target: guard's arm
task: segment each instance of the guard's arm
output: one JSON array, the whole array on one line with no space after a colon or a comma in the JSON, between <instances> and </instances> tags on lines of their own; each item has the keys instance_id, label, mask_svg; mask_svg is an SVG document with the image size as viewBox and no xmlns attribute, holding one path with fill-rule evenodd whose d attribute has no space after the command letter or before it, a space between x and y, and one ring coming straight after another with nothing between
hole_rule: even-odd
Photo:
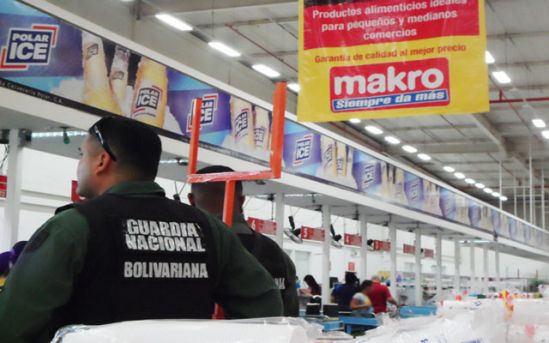
<instances>
[{"instance_id":1,"label":"guard's arm","mask_svg":"<svg viewBox=\"0 0 549 343\"><path fill-rule=\"evenodd\" d=\"M54 217L44 224L31 238L8 277L4 288L0 295L0 340L7 342L30 342L49 341L53 337L44 337L51 329L56 330L51 325L54 320L54 312L69 300L74 283L75 277L80 271L83 265L88 229L86 220L74 210L68 210Z\"/></svg>"}]
</instances>

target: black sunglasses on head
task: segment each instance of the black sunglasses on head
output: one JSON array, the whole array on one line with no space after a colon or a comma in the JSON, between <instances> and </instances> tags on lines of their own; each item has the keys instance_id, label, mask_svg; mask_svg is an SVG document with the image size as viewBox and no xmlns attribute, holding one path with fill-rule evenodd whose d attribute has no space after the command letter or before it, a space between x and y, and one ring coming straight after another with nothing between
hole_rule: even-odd
<instances>
[{"instance_id":1,"label":"black sunglasses on head","mask_svg":"<svg viewBox=\"0 0 549 343\"><path fill-rule=\"evenodd\" d=\"M106 140L102 134L97 124L96 124L92 127L92 131L95 135L99 141L101 145L111 158L115 161L117 160Z\"/></svg>"}]
</instances>

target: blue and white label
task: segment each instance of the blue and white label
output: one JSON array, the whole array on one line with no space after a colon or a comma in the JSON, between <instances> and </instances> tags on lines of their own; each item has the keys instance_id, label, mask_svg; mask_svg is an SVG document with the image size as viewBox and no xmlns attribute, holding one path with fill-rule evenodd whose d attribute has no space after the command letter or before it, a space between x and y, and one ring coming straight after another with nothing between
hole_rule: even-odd
<instances>
[{"instance_id":1,"label":"blue and white label","mask_svg":"<svg viewBox=\"0 0 549 343\"><path fill-rule=\"evenodd\" d=\"M296 141L293 166L297 166L300 165L310 158L312 150L313 142L313 134L306 134L300 139Z\"/></svg>"}]
</instances>

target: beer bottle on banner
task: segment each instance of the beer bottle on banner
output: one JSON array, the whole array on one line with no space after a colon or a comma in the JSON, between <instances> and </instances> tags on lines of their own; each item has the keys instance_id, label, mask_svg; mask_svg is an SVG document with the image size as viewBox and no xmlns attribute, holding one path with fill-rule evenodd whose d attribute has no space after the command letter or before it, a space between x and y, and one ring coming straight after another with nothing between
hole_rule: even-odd
<instances>
[{"instance_id":1,"label":"beer bottle on banner","mask_svg":"<svg viewBox=\"0 0 549 343\"><path fill-rule=\"evenodd\" d=\"M269 115L269 111L259 107L253 105L254 125L255 148L266 151L270 149L270 136L271 132Z\"/></svg>"},{"instance_id":2,"label":"beer bottle on banner","mask_svg":"<svg viewBox=\"0 0 549 343\"><path fill-rule=\"evenodd\" d=\"M164 123L164 117L167 101L167 91L168 85L167 70L165 66L149 59L145 57L142 57L138 67L137 75L135 84L130 117L137 120L156 127L162 128Z\"/></svg>"},{"instance_id":3,"label":"beer bottle on banner","mask_svg":"<svg viewBox=\"0 0 549 343\"><path fill-rule=\"evenodd\" d=\"M336 166L337 176L340 177L345 177L347 164L346 162L347 158L347 151L346 146L345 144L341 142L337 142L336 145Z\"/></svg>"},{"instance_id":4,"label":"beer bottle on banner","mask_svg":"<svg viewBox=\"0 0 549 343\"><path fill-rule=\"evenodd\" d=\"M324 177L334 177L337 175L336 154L336 144L333 139L326 136L321 136L321 161L322 169Z\"/></svg>"},{"instance_id":5,"label":"beer bottle on banner","mask_svg":"<svg viewBox=\"0 0 549 343\"><path fill-rule=\"evenodd\" d=\"M238 146L245 146L252 149L255 149L255 136L253 126L253 119L252 104L235 97L231 97L230 103L231 113L231 124L235 147Z\"/></svg>"},{"instance_id":6,"label":"beer bottle on banner","mask_svg":"<svg viewBox=\"0 0 549 343\"><path fill-rule=\"evenodd\" d=\"M109 82L107 69L105 59L105 55L102 38L82 30L82 44L83 58L84 80L84 86L83 103L115 114L121 114L120 108L117 103L113 95L111 87Z\"/></svg>"},{"instance_id":7,"label":"beer bottle on banner","mask_svg":"<svg viewBox=\"0 0 549 343\"><path fill-rule=\"evenodd\" d=\"M354 161L353 156L353 148L349 147L347 147L347 160L345 172L345 176L354 182L353 173L353 165Z\"/></svg>"},{"instance_id":8,"label":"beer bottle on banner","mask_svg":"<svg viewBox=\"0 0 549 343\"><path fill-rule=\"evenodd\" d=\"M116 45L114 56L111 67L109 78L111 87L117 101L119 107L122 111L124 109L124 105L126 101L126 92L128 80L128 68L130 53L131 52L127 49Z\"/></svg>"}]
</instances>

